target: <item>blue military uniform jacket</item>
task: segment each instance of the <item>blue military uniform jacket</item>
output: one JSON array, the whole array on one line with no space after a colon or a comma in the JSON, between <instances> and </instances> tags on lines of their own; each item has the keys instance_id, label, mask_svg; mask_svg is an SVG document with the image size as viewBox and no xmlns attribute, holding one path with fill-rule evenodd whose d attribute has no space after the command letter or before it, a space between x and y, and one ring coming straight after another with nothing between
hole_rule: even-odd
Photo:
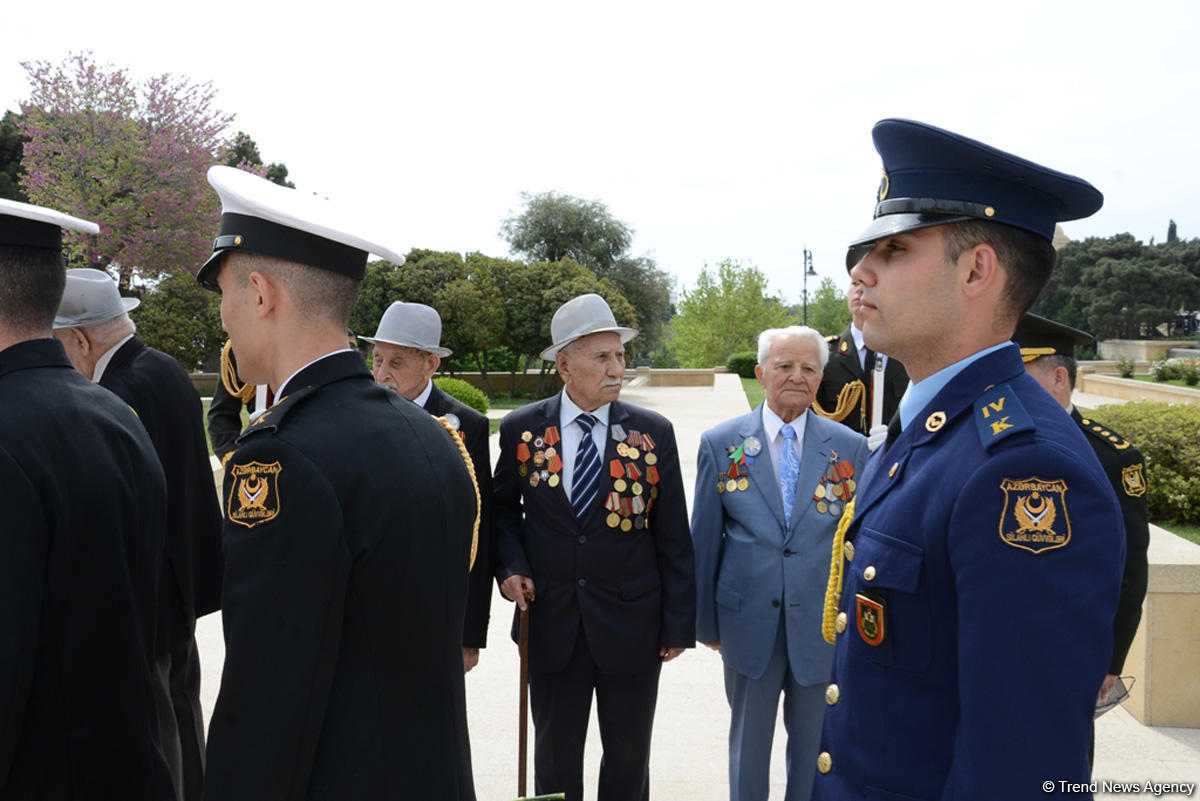
<instances>
[{"instance_id":1,"label":"blue military uniform jacket","mask_svg":"<svg viewBox=\"0 0 1200 801\"><path fill-rule=\"evenodd\" d=\"M914 419L887 451L877 450L865 471L845 549L845 579L815 798L840 800L861 798L985 800L1042 798L1044 781L1087 782L1090 777L1087 754L1096 695L1110 661L1113 622L1124 560L1124 540L1116 498L1083 434L1061 407L1027 375L1015 345L981 357L962 370Z\"/></svg>"},{"instance_id":2,"label":"blue military uniform jacket","mask_svg":"<svg viewBox=\"0 0 1200 801\"><path fill-rule=\"evenodd\" d=\"M820 637L822 602L828 575L830 548L842 507L853 494L868 454L865 438L846 427L807 410L802 457L791 527L785 526L782 496L767 444L761 405L752 412L714 427L702 436L698 457L692 521L697 580L697 638L703 642L720 641L723 659L728 666L753 680L762 677L774 649L781 613L785 624L789 666L796 683L810 685L827 682L834 650ZM728 490L731 472L740 474Z\"/></svg>"}]
</instances>

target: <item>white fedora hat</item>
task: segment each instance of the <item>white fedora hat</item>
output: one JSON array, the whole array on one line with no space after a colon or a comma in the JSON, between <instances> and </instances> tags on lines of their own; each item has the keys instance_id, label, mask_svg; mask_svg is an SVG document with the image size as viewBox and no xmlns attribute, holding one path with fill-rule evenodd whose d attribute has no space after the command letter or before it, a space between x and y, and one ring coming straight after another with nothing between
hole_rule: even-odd
<instances>
[{"instance_id":1,"label":"white fedora hat","mask_svg":"<svg viewBox=\"0 0 1200 801\"><path fill-rule=\"evenodd\" d=\"M394 302L385 312L380 321L374 337L361 337L365 340L374 343L380 342L419 349L444 357L451 355L451 350L440 346L441 320L437 311L431 307L420 303Z\"/></svg>"},{"instance_id":2,"label":"white fedora hat","mask_svg":"<svg viewBox=\"0 0 1200 801\"><path fill-rule=\"evenodd\" d=\"M64 292L54 319L53 328L58 329L97 324L117 317L138 307L141 300L120 296L114 279L106 272L90 268L67 269Z\"/></svg>"},{"instance_id":3,"label":"white fedora hat","mask_svg":"<svg viewBox=\"0 0 1200 801\"><path fill-rule=\"evenodd\" d=\"M600 295L589 293L574 298L561 305L553 316L551 324L552 345L541 353L541 358L552 362L560 350L575 340L590 334L605 332L614 332L618 334L623 345L638 335L635 329L618 326L614 315L606 301Z\"/></svg>"}]
</instances>

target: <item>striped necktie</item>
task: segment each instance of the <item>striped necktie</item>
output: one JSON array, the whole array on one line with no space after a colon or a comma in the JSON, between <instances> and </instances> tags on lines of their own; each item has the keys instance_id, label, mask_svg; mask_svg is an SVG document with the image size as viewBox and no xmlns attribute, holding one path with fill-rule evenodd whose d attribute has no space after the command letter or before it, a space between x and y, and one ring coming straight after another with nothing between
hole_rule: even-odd
<instances>
[{"instance_id":1,"label":"striped necktie","mask_svg":"<svg viewBox=\"0 0 1200 801\"><path fill-rule=\"evenodd\" d=\"M599 420L587 413L582 413L575 420L583 433L577 450L574 466L571 505L578 520L581 524L585 521L597 495L600 470L600 461L593 438L592 428Z\"/></svg>"}]
</instances>

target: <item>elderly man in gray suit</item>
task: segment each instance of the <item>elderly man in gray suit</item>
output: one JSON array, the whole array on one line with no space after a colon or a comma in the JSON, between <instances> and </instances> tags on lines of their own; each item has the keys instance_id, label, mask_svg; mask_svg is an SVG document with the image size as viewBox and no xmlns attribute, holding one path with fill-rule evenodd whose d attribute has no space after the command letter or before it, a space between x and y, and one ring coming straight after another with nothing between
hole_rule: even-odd
<instances>
[{"instance_id":1,"label":"elderly man in gray suit","mask_svg":"<svg viewBox=\"0 0 1200 801\"><path fill-rule=\"evenodd\" d=\"M764 801L768 798L770 754L779 699L782 692L787 733L787 801L807 801L810 796L825 704L837 701L826 693L834 649L822 639L821 624L832 539L844 506L853 497L858 476L869 454L864 436L809 411L829 355L824 338L812 328L794 326L764 331L759 337L756 375L767 400L750 413L718 425L703 435L699 450L691 529L695 552L697 595L697 639L722 653L726 693L731 709L729 772L731 801Z\"/></svg>"}]
</instances>

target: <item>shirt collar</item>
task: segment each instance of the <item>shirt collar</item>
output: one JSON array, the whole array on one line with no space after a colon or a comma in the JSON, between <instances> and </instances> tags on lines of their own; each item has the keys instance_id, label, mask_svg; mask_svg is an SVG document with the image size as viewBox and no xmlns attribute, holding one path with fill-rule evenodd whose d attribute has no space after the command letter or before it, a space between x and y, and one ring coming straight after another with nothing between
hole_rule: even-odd
<instances>
[{"instance_id":1,"label":"shirt collar","mask_svg":"<svg viewBox=\"0 0 1200 801\"><path fill-rule=\"evenodd\" d=\"M861 351L864 346L863 332L851 322L850 328L852 337L855 344L856 351Z\"/></svg>"},{"instance_id":2,"label":"shirt collar","mask_svg":"<svg viewBox=\"0 0 1200 801\"><path fill-rule=\"evenodd\" d=\"M965 368L975 361L991 353L1008 346L1013 343L1006 341L977 352L934 373L918 383L911 383L899 403L899 412L902 425L905 429L929 402Z\"/></svg>"},{"instance_id":3,"label":"shirt collar","mask_svg":"<svg viewBox=\"0 0 1200 801\"><path fill-rule=\"evenodd\" d=\"M130 333L114 345L101 356L97 361L93 371L92 381L98 384L107 366L111 361L116 352L136 334Z\"/></svg>"},{"instance_id":4,"label":"shirt collar","mask_svg":"<svg viewBox=\"0 0 1200 801\"><path fill-rule=\"evenodd\" d=\"M581 414L586 413L572 401L564 388L561 393L560 416L560 430L564 429L569 425ZM611 404L604 404L588 414L598 419L604 430L607 430Z\"/></svg>"},{"instance_id":5,"label":"shirt collar","mask_svg":"<svg viewBox=\"0 0 1200 801\"><path fill-rule=\"evenodd\" d=\"M774 441L780 434L784 421L770 408L769 403L764 402L762 406L762 414L764 431L769 441ZM807 410L791 422L798 441L803 439L806 427L807 415Z\"/></svg>"},{"instance_id":6,"label":"shirt collar","mask_svg":"<svg viewBox=\"0 0 1200 801\"><path fill-rule=\"evenodd\" d=\"M423 391L412 401L417 405L423 408L426 404L431 396L433 385L432 379L429 379Z\"/></svg>"},{"instance_id":7,"label":"shirt collar","mask_svg":"<svg viewBox=\"0 0 1200 801\"><path fill-rule=\"evenodd\" d=\"M283 382L275 393L276 400L285 397L288 383L297 375L308 367L322 360L339 353L350 351L349 347L337 349L315 359L304 365L293 373Z\"/></svg>"}]
</instances>

